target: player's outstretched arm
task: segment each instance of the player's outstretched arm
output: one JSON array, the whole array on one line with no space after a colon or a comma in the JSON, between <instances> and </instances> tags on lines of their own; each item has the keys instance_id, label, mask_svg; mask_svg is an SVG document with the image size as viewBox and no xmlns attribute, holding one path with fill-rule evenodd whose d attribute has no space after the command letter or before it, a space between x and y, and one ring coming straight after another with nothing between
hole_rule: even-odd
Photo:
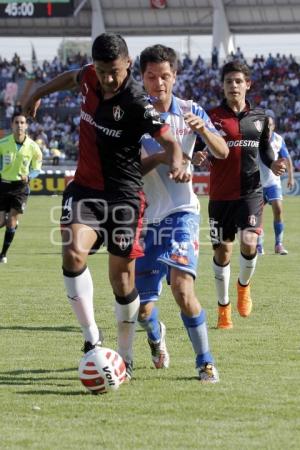
<instances>
[{"instance_id":1,"label":"player's outstretched arm","mask_svg":"<svg viewBox=\"0 0 300 450\"><path fill-rule=\"evenodd\" d=\"M40 99L45 96L57 91L67 90L72 89L78 86L77 80L78 70L73 70L62 73L50 81L42 85L35 90L26 101L23 106L23 113L34 118L36 116L36 112L40 104Z\"/></svg>"},{"instance_id":2,"label":"player's outstretched arm","mask_svg":"<svg viewBox=\"0 0 300 450\"><path fill-rule=\"evenodd\" d=\"M292 160L290 156L290 155L286 158L288 177L287 186L290 190L293 189L295 183L294 178L294 169Z\"/></svg>"},{"instance_id":3,"label":"player's outstretched arm","mask_svg":"<svg viewBox=\"0 0 300 450\"><path fill-rule=\"evenodd\" d=\"M180 146L174 138L170 129L167 129L162 135L154 137L165 150L167 164L169 167L169 177L176 182L187 182L191 179L191 174L187 170L187 166L183 162L183 154L182 150Z\"/></svg>"},{"instance_id":4,"label":"player's outstretched arm","mask_svg":"<svg viewBox=\"0 0 300 450\"><path fill-rule=\"evenodd\" d=\"M218 159L226 159L229 153L229 150L225 141L222 137L216 134L211 131L206 127L205 122L202 118L190 112L184 115L185 121L194 132L198 133L207 146L213 156Z\"/></svg>"}]
</instances>

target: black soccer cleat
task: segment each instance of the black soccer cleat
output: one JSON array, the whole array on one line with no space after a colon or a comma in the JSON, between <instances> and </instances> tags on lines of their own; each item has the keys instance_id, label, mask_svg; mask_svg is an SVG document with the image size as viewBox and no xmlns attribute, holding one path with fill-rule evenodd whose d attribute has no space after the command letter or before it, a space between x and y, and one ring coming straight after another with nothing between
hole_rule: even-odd
<instances>
[{"instance_id":1,"label":"black soccer cleat","mask_svg":"<svg viewBox=\"0 0 300 450\"><path fill-rule=\"evenodd\" d=\"M82 351L85 353L90 352L88 351L92 350L97 347L101 347L104 339L102 331L99 328L99 339L97 343L95 344L93 344L89 341L85 341L83 346Z\"/></svg>"},{"instance_id":2,"label":"black soccer cleat","mask_svg":"<svg viewBox=\"0 0 300 450\"><path fill-rule=\"evenodd\" d=\"M125 361L126 370L125 379L124 381L127 382L131 381L133 374L133 361L127 362Z\"/></svg>"}]
</instances>

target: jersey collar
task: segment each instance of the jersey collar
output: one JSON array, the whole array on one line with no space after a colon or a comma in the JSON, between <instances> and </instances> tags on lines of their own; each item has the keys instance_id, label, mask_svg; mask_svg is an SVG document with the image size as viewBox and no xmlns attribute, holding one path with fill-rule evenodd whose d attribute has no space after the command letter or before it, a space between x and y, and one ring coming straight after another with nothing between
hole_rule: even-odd
<instances>
[{"instance_id":1,"label":"jersey collar","mask_svg":"<svg viewBox=\"0 0 300 450\"><path fill-rule=\"evenodd\" d=\"M247 114L252 107L252 106L249 100L245 99L246 106L244 110L237 114L231 109L227 103L227 100L225 99L223 99L221 103L221 106L225 109L229 111L236 116L244 115Z\"/></svg>"},{"instance_id":2,"label":"jersey collar","mask_svg":"<svg viewBox=\"0 0 300 450\"><path fill-rule=\"evenodd\" d=\"M170 107L168 111L160 113L160 116L165 120L169 115L170 114L178 115L178 116L182 115L182 113L175 96L173 94ZM155 108L155 103L154 106Z\"/></svg>"}]
</instances>

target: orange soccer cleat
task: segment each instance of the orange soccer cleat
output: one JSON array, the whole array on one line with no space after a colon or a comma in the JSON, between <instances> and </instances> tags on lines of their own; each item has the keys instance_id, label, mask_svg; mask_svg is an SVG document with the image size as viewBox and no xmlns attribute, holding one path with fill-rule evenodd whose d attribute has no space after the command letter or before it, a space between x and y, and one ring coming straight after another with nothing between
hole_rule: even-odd
<instances>
[{"instance_id":1,"label":"orange soccer cleat","mask_svg":"<svg viewBox=\"0 0 300 450\"><path fill-rule=\"evenodd\" d=\"M246 286L241 286L238 280L237 285L237 295L238 293L237 307L239 314L243 317L247 317L250 315L252 308L252 300L250 294L250 283Z\"/></svg>"},{"instance_id":2,"label":"orange soccer cleat","mask_svg":"<svg viewBox=\"0 0 300 450\"><path fill-rule=\"evenodd\" d=\"M218 319L217 328L224 329L229 329L233 328L233 324L231 318L231 305L230 303L226 305L220 305L219 303L218 310Z\"/></svg>"}]
</instances>

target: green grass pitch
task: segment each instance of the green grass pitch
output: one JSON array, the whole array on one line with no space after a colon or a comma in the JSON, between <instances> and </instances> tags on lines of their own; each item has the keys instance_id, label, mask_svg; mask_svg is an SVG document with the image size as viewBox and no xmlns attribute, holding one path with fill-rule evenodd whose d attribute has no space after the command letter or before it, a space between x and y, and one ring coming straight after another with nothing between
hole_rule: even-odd
<instances>
[{"instance_id":1,"label":"green grass pitch","mask_svg":"<svg viewBox=\"0 0 300 450\"><path fill-rule=\"evenodd\" d=\"M196 282L197 295L207 312L211 347L220 373L220 384L201 386L196 378L193 352L169 289L165 285L160 304L161 318L167 326L167 341L171 358L170 369L158 372L152 366L144 332L138 328L135 343L135 365L134 380L114 393L98 396L88 394L78 380L77 369L81 355L82 335L65 296L61 273L60 246L51 244L50 236L59 243L58 224L60 197L31 197L8 256L8 264L0 266L1 335L0 384L0 449L70 450L109 449L204 449L298 449L300 440L300 390L299 335L300 197L286 198L284 204L286 224L285 242L289 256L274 255L271 207L265 208L265 256L260 257L252 284L254 307L251 317L246 319L239 317L236 311L235 285L238 272L238 246L234 251L230 292L233 306L234 329L216 330L216 300L211 265L212 254L207 235L207 198L201 198L203 217L201 239L199 276ZM97 321L103 328L106 346L116 348L116 341L113 306L114 300L108 281L106 252L90 257L89 264L95 283L95 306ZM2 244L3 233L1 229L0 238Z\"/></svg>"}]
</instances>

